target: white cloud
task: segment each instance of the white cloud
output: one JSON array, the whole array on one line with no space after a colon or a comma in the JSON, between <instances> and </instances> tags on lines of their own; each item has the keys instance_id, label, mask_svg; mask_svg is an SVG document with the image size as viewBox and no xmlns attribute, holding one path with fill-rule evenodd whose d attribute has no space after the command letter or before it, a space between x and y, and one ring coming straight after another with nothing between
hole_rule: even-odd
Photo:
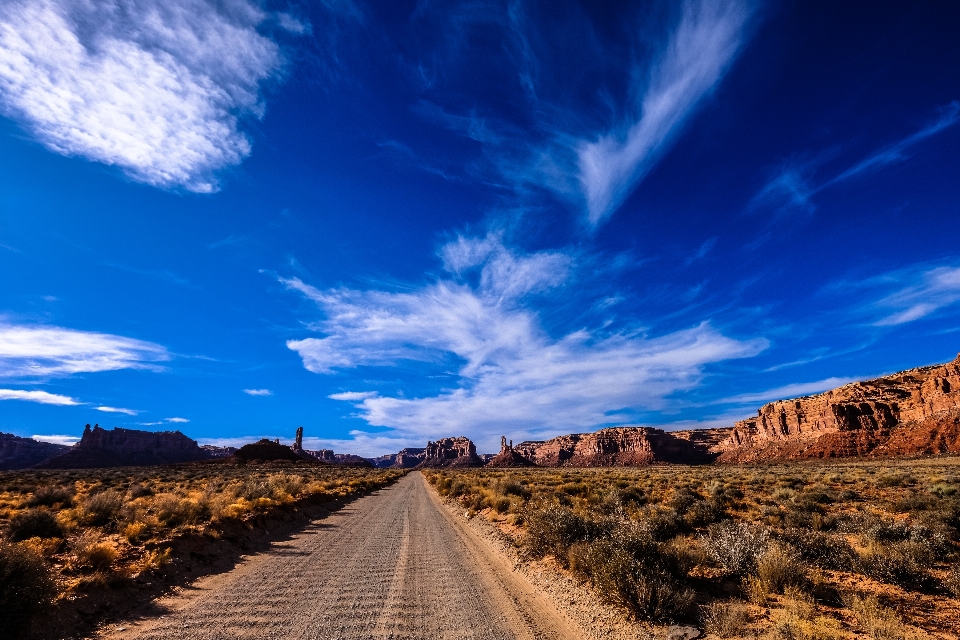
<instances>
[{"instance_id":1,"label":"white cloud","mask_svg":"<svg viewBox=\"0 0 960 640\"><path fill-rule=\"evenodd\" d=\"M377 396L377 392L342 392L329 395L328 397L331 399L343 401L358 401Z\"/></svg>"},{"instance_id":2,"label":"white cloud","mask_svg":"<svg viewBox=\"0 0 960 640\"><path fill-rule=\"evenodd\" d=\"M57 327L0 324L0 377L55 376L126 369L157 369L156 362L169 360L170 356L164 347L152 343L109 334L79 331Z\"/></svg>"},{"instance_id":3,"label":"white cloud","mask_svg":"<svg viewBox=\"0 0 960 640\"><path fill-rule=\"evenodd\" d=\"M919 143L951 127L960 120L960 102L955 101L945 108L938 119L929 125L889 146L877 151L848 169L829 182L825 186L847 180L865 173L876 171L887 165L906 160L908 150Z\"/></svg>"},{"instance_id":4,"label":"white cloud","mask_svg":"<svg viewBox=\"0 0 960 640\"><path fill-rule=\"evenodd\" d=\"M81 437L65 435L34 435L30 437L37 441L63 445L67 446L71 446L79 442L80 438Z\"/></svg>"},{"instance_id":5,"label":"white cloud","mask_svg":"<svg viewBox=\"0 0 960 640\"><path fill-rule=\"evenodd\" d=\"M642 97L639 118L621 129L609 132L594 140L581 142L578 146L579 181L586 203L588 221L595 225L612 213L650 170L705 95L710 93L722 77L740 48L744 29L751 12L744 3L733 1L707 0L700 2L689 1L684 4L683 15L660 58L651 68L648 85Z\"/></svg>"},{"instance_id":6,"label":"white cloud","mask_svg":"<svg viewBox=\"0 0 960 640\"><path fill-rule=\"evenodd\" d=\"M102 412L115 413L119 413L128 415L133 416L138 415L138 411L125 408L121 408L106 406L99 406L95 409Z\"/></svg>"},{"instance_id":7,"label":"white cloud","mask_svg":"<svg viewBox=\"0 0 960 640\"><path fill-rule=\"evenodd\" d=\"M541 328L537 315L523 306L516 292L531 291L531 282L558 286L558 281L545 278L548 271L508 269L506 276L481 277L476 286L444 279L412 292L359 291L347 289L318 290L296 279L282 281L316 302L327 318L311 327L325 336L288 341L287 346L299 354L308 370L321 374L363 365L392 366L403 360L443 363L453 358L460 362L456 388L421 398L390 397L362 391L333 394L332 398L353 402L370 425L393 427L390 438L429 437L462 433L488 437L508 429L512 434L582 429L597 425L629 421L630 410L663 408L668 395L697 386L705 364L755 355L768 346L765 339L741 341L726 337L707 322L658 337L580 329L554 339ZM483 274L492 263L541 264L542 254L518 256L497 243L488 252L477 249L484 241L458 240L441 252L449 268L460 274L469 265Z\"/></svg>"},{"instance_id":8,"label":"white cloud","mask_svg":"<svg viewBox=\"0 0 960 640\"><path fill-rule=\"evenodd\" d=\"M185 418L179 417L170 417L172 418L167 418L166 417L165 422L172 423L186 423L190 422L190 420Z\"/></svg>"},{"instance_id":9,"label":"white cloud","mask_svg":"<svg viewBox=\"0 0 960 640\"><path fill-rule=\"evenodd\" d=\"M74 406L82 404L76 400L67 396L59 395L37 390L30 391L24 390L4 389L0 389L0 400L20 400L52 405L67 406Z\"/></svg>"},{"instance_id":10,"label":"white cloud","mask_svg":"<svg viewBox=\"0 0 960 640\"><path fill-rule=\"evenodd\" d=\"M76 2L68 0L11 0L0 5L0 109L21 124L49 149L65 155L75 155L118 167L135 180L162 187L181 187L201 193L216 190L215 170L241 162L250 152L250 143L238 127L238 116L263 114L258 85L277 71L281 61L278 46L255 30L267 17L256 4L245 0L217 3L200 0L117 0L113 2ZM287 30L295 27L295 20L279 18Z\"/></svg>"},{"instance_id":11,"label":"white cloud","mask_svg":"<svg viewBox=\"0 0 960 640\"><path fill-rule=\"evenodd\" d=\"M764 403L777 400L789 399L818 393L839 387L857 380L856 378L832 377L822 380L804 383L794 383L760 392L743 394L723 399L717 404L731 404Z\"/></svg>"},{"instance_id":12,"label":"white cloud","mask_svg":"<svg viewBox=\"0 0 960 640\"><path fill-rule=\"evenodd\" d=\"M960 303L960 267L951 264L935 266L929 263L922 263L856 281L840 281L829 286L826 291L857 301L848 306L844 313L862 318L868 323L879 327L898 326L930 317Z\"/></svg>"},{"instance_id":13,"label":"white cloud","mask_svg":"<svg viewBox=\"0 0 960 640\"><path fill-rule=\"evenodd\" d=\"M249 395L254 396L269 396L274 395L272 391L268 389L243 389L243 392Z\"/></svg>"},{"instance_id":14,"label":"white cloud","mask_svg":"<svg viewBox=\"0 0 960 640\"><path fill-rule=\"evenodd\" d=\"M895 310L874 323L878 326L890 326L903 324L924 318L943 308L951 306L960 301L960 267L942 266L917 272L901 272L889 275L886 279L902 282L906 281L906 285L876 302L875 306L878 310L891 309Z\"/></svg>"},{"instance_id":15,"label":"white cloud","mask_svg":"<svg viewBox=\"0 0 960 640\"><path fill-rule=\"evenodd\" d=\"M878 171L889 165L907 160L909 150L927 139L940 133L960 122L960 102L953 102L942 109L940 117L920 130L872 153L829 180L814 184L810 177L814 170L829 154L823 154L823 158L804 166L786 165L750 200L749 209L756 209L767 206L782 212L791 209L811 213L816 209L813 198L823 190L843 182Z\"/></svg>"}]
</instances>

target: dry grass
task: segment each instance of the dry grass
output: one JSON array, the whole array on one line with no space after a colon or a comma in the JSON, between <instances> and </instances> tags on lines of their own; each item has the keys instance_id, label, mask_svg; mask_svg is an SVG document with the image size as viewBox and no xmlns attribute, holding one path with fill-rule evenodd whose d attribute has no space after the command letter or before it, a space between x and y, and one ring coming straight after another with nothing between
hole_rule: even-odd
<instances>
[{"instance_id":1,"label":"dry grass","mask_svg":"<svg viewBox=\"0 0 960 640\"><path fill-rule=\"evenodd\" d=\"M0 610L16 607L18 625L54 592L64 599L82 595L89 589L108 585L116 588L145 571L157 571L172 561L171 544L186 535L216 536L218 527L233 521L251 521L268 511L294 506L302 501L347 498L388 484L401 475L400 471L299 465L266 465L191 464L178 466L87 470L0 472ZM39 586L31 592L10 576L17 572L40 576L27 582Z\"/></svg>"},{"instance_id":2,"label":"dry grass","mask_svg":"<svg viewBox=\"0 0 960 640\"><path fill-rule=\"evenodd\" d=\"M548 556L594 587L602 597L623 607L625 614L642 619L695 622L698 603L702 623L712 635L781 638L833 638L870 637L879 640L923 636L924 632L951 632L960 627L960 457L884 462L860 461L743 466L655 466L646 468L450 470L424 472L441 495L456 501L471 514L484 515L514 539L530 560ZM747 633L742 624L749 618L755 620ZM759 613L750 615L750 601Z\"/></svg>"}]
</instances>

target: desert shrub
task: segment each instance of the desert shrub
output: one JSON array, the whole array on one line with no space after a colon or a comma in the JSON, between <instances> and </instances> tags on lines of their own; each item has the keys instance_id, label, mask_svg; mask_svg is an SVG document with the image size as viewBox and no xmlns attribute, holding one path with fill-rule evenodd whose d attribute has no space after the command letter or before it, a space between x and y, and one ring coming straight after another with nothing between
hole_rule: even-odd
<instances>
[{"instance_id":1,"label":"desert shrub","mask_svg":"<svg viewBox=\"0 0 960 640\"><path fill-rule=\"evenodd\" d=\"M115 490L106 490L89 496L82 502L82 519L85 524L96 526L103 526L109 524L116 518L124 504L123 496Z\"/></svg>"},{"instance_id":2,"label":"desert shrub","mask_svg":"<svg viewBox=\"0 0 960 640\"><path fill-rule=\"evenodd\" d=\"M566 564L568 551L571 545L584 539L588 536L590 528L589 523L582 517L576 514L568 507L555 503L539 503L528 508L523 515L527 527L524 543L529 553L534 557L552 555L562 564Z\"/></svg>"},{"instance_id":3,"label":"desert shrub","mask_svg":"<svg viewBox=\"0 0 960 640\"><path fill-rule=\"evenodd\" d=\"M864 574L882 582L913 590L929 590L933 585L932 577L918 560L916 555L917 549L913 543L907 542L900 542L883 545L877 544L871 546L861 558L861 567Z\"/></svg>"},{"instance_id":4,"label":"desert shrub","mask_svg":"<svg viewBox=\"0 0 960 640\"><path fill-rule=\"evenodd\" d=\"M756 576L763 584L768 592L781 593L788 587L800 588L807 583L807 571L797 551L784 544L774 542L769 544L766 549L757 559Z\"/></svg>"},{"instance_id":5,"label":"desert shrub","mask_svg":"<svg viewBox=\"0 0 960 640\"><path fill-rule=\"evenodd\" d=\"M107 572L119 555L115 545L110 542L101 540L98 532L94 530L87 530L73 542L72 547L75 554L75 559L74 563L77 568L91 569L96 572Z\"/></svg>"},{"instance_id":6,"label":"desert shrub","mask_svg":"<svg viewBox=\"0 0 960 640\"><path fill-rule=\"evenodd\" d=\"M792 528L780 532L777 537L797 550L803 560L823 569L849 571L857 567L858 555L846 540L837 536L817 531L813 531L806 529Z\"/></svg>"},{"instance_id":7,"label":"desert shrub","mask_svg":"<svg viewBox=\"0 0 960 640\"><path fill-rule=\"evenodd\" d=\"M124 528L123 533L124 537L131 543L135 543L139 541L147 535L149 531L148 525L143 522L137 521L129 524Z\"/></svg>"},{"instance_id":8,"label":"desert shrub","mask_svg":"<svg viewBox=\"0 0 960 640\"><path fill-rule=\"evenodd\" d=\"M150 487L139 483L135 483L129 487L128 491L131 499L135 499L154 495L154 490Z\"/></svg>"},{"instance_id":9,"label":"desert shrub","mask_svg":"<svg viewBox=\"0 0 960 640\"><path fill-rule=\"evenodd\" d=\"M63 530L54 515L45 509L30 509L14 515L9 524L9 536L11 541L16 542L36 537L43 538L60 538L64 536Z\"/></svg>"},{"instance_id":10,"label":"desert shrub","mask_svg":"<svg viewBox=\"0 0 960 640\"><path fill-rule=\"evenodd\" d=\"M154 503L155 514L158 520L165 525L173 527L185 524L194 524L210 517L210 507L204 502L188 498L181 498L173 494L161 494L156 497Z\"/></svg>"},{"instance_id":11,"label":"desert shrub","mask_svg":"<svg viewBox=\"0 0 960 640\"><path fill-rule=\"evenodd\" d=\"M37 489L27 501L27 505L31 507L45 506L49 507L53 507L57 505L71 505L73 498L73 492L70 488L54 485L46 485Z\"/></svg>"},{"instance_id":12,"label":"desert shrub","mask_svg":"<svg viewBox=\"0 0 960 640\"><path fill-rule=\"evenodd\" d=\"M703 499L688 488L683 488L676 491L667 504L667 506L675 511L678 515L683 516L692 505L697 502Z\"/></svg>"},{"instance_id":13,"label":"desert shrub","mask_svg":"<svg viewBox=\"0 0 960 640\"><path fill-rule=\"evenodd\" d=\"M450 486L449 495L452 497L459 497L464 495L469 492L469 487L463 482L458 480L454 480Z\"/></svg>"},{"instance_id":14,"label":"desert shrub","mask_svg":"<svg viewBox=\"0 0 960 640\"><path fill-rule=\"evenodd\" d=\"M144 555L133 567L135 571L157 570L168 564L171 560L172 551L169 547L162 551L158 550L147 551Z\"/></svg>"},{"instance_id":15,"label":"desert shrub","mask_svg":"<svg viewBox=\"0 0 960 640\"><path fill-rule=\"evenodd\" d=\"M725 514L723 507L722 502L712 499L710 500L699 500L690 505L683 515L683 520L687 526L695 528L703 527L717 522L723 518Z\"/></svg>"},{"instance_id":16,"label":"desert shrub","mask_svg":"<svg viewBox=\"0 0 960 640\"><path fill-rule=\"evenodd\" d=\"M646 620L663 621L671 620L686 613L692 604L694 593L671 574L667 567L662 566L664 555L659 552L658 545L649 535L635 527L630 531L625 527L611 536L588 542L581 542L569 547L569 564L574 573L590 581L604 600L625 608L633 617Z\"/></svg>"},{"instance_id":17,"label":"desert shrub","mask_svg":"<svg viewBox=\"0 0 960 640\"><path fill-rule=\"evenodd\" d=\"M302 492L305 484L305 480L302 476L283 473L269 475L269 481L271 488L275 491L280 491L292 496L297 496Z\"/></svg>"},{"instance_id":18,"label":"desert shrub","mask_svg":"<svg viewBox=\"0 0 960 640\"><path fill-rule=\"evenodd\" d=\"M503 481L498 488L500 493L507 496L512 495L520 497L524 499L529 499L532 493L518 481L512 479L508 479Z\"/></svg>"},{"instance_id":19,"label":"desert shrub","mask_svg":"<svg viewBox=\"0 0 960 640\"><path fill-rule=\"evenodd\" d=\"M946 589L955 597L960 598L960 564L953 564L947 572L947 575L943 582Z\"/></svg>"},{"instance_id":20,"label":"desert shrub","mask_svg":"<svg viewBox=\"0 0 960 640\"><path fill-rule=\"evenodd\" d=\"M248 479L236 488L235 497L241 497L250 501L255 501L261 498L269 498L272 494L272 488L269 481L264 479Z\"/></svg>"},{"instance_id":21,"label":"desert shrub","mask_svg":"<svg viewBox=\"0 0 960 640\"><path fill-rule=\"evenodd\" d=\"M511 506L511 502L509 498L505 497L500 497L493 500L492 508L499 514L505 513L509 510Z\"/></svg>"},{"instance_id":22,"label":"desert shrub","mask_svg":"<svg viewBox=\"0 0 960 640\"><path fill-rule=\"evenodd\" d=\"M632 505L643 506L648 500L646 495L640 487L630 486L621 488L615 494L615 501L622 506L628 506Z\"/></svg>"},{"instance_id":23,"label":"desert shrub","mask_svg":"<svg viewBox=\"0 0 960 640\"><path fill-rule=\"evenodd\" d=\"M642 511L641 521L643 525L650 533L653 538L658 541L664 541L673 538L680 530L682 522L676 511L670 508L648 507Z\"/></svg>"},{"instance_id":24,"label":"desert shrub","mask_svg":"<svg viewBox=\"0 0 960 640\"><path fill-rule=\"evenodd\" d=\"M31 618L40 613L56 594L56 587L49 568L43 559L33 550L22 545L0 543L0 623L0 638L17 638Z\"/></svg>"},{"instance_id":25,"label":"desert shrub","mask_svg":"<svg viewBox=\"0 0 960 640\"><path fill-rule=\"evenodd\" d=\"M749 621L749 613L745 603L737 601L715 601L701 608L701 622L705 632L723 638L743 635L744 627Z\"/></svg>"},{"instance_id":26,"label":"desert shrub","mask_svg":"<svg viewBox=\"0 0 960 640\"><path fill-rule=\"evenodd\" d=\"M728 573L742 576L754 571L759 557L765 551L770 534L764 529L750 524L741 522L726 521L709 526L707 533L700 537L702 546L709 557Z\"/></svg>"},{"instance_id":27,"label":"desert shrub","mask_svg":"<svg viewBox=\"0 0 960 640\"><path fill-rule=\"evenodd\" d=\"M876 479L877 485L885 488L900 487L914 484L915 480L908 475L897 473L888 473L890 474L885 474Z\"/></svg>"},{"instance_id":28,"label":"desert shrub","mask_svg":"<svg viewBox=\"0 0 960 640\"><path fill-rule=\"evenodd\" d=\"M863 598L855 596L849 599L847 605L854 613L861 627L867 636L873 640L906 640L909 636L908 630L894 611L880 605L874 596Z\"/></svg>"}]
</instances>

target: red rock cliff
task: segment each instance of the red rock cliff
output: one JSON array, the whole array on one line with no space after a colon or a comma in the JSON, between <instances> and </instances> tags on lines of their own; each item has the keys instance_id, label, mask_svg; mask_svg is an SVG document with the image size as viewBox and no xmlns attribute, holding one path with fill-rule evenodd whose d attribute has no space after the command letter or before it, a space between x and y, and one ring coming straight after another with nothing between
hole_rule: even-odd
<instances>
[{"instance_id":1,"label":"red rock cliff","mask_svg":"<svg viewBox=\"0 0 960 640\"><path fill-rule=\"evenodd\" d=\"M23 438L10 434L0 433L0 470L11 470L28 468L69 451L70 447L62 445L36 441L30 438Z\"/></svg>"},{"instance_id":2,"label":"red rock cliff","mask_svg":"<svg viewBox=\"0 0 960 640\"><path fill-rule=\"evenodd\" d=\"M209 459L211 455L200 448L196 442L178 431L166 432L151 432L118 428L106 430L97 426L91 429L88 424L81 440L67 452L40 464L37 468L63 469L76 468L96 468L126 466L168 464Z\"/></svg>"},{"instance_id":3,"label":"red rock cliff","mask_svg":"<svg viewBox=\"0 0 960 640\"><path fill-rule=\"evenodd\" d=\"M817 395L773 402L760 408L757 417L737 422L729 437L714 447L724 461L741 461L778 458L832 457L867 454L881 449L895 427L933 420L945 413L960 410L960 354L957 359L947 364L913 369L873 380L853 383Z\"/></svg>"},{"instance_id":4,"label":"red rock cliff","mask_svg":"<svg viewBox=\"0 0 960 640\"><path fill-rule=\"evenodd\" d=\"M593 433L563 435L544 442L524 442L513 447L514 451L539 466L570 466L579 467L602 466L638 466L660 462L699 463L710 461L711 457L706 447L686 437L659 429L644 427L616 427L603 429Z\"/></svg>"}]
</instances>

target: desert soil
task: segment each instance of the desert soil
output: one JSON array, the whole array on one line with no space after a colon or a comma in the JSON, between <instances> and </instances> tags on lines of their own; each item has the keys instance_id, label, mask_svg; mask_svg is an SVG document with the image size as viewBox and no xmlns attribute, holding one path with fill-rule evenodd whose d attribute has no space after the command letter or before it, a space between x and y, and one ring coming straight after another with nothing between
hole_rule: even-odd
<instances>
[{"instance_id":1,"label":"desert soil","mask_svg":"<svg viewBox=\"0 0 960 640\"><path fill-rule=\"evenodd\" d=\"M444 507L419 473L411 473L389 488L363 498L327 518L315 522L288 541L275 544L269 552L250 557L232 571L201 580L175 595L154 603L152 614L131 622L110 625L98 638L165 640L175 638L341 639L382 638L572 639L582 637L575 624L555 608L525 577L514 571L514 565Z\"/></svg>"}]
</instances>

